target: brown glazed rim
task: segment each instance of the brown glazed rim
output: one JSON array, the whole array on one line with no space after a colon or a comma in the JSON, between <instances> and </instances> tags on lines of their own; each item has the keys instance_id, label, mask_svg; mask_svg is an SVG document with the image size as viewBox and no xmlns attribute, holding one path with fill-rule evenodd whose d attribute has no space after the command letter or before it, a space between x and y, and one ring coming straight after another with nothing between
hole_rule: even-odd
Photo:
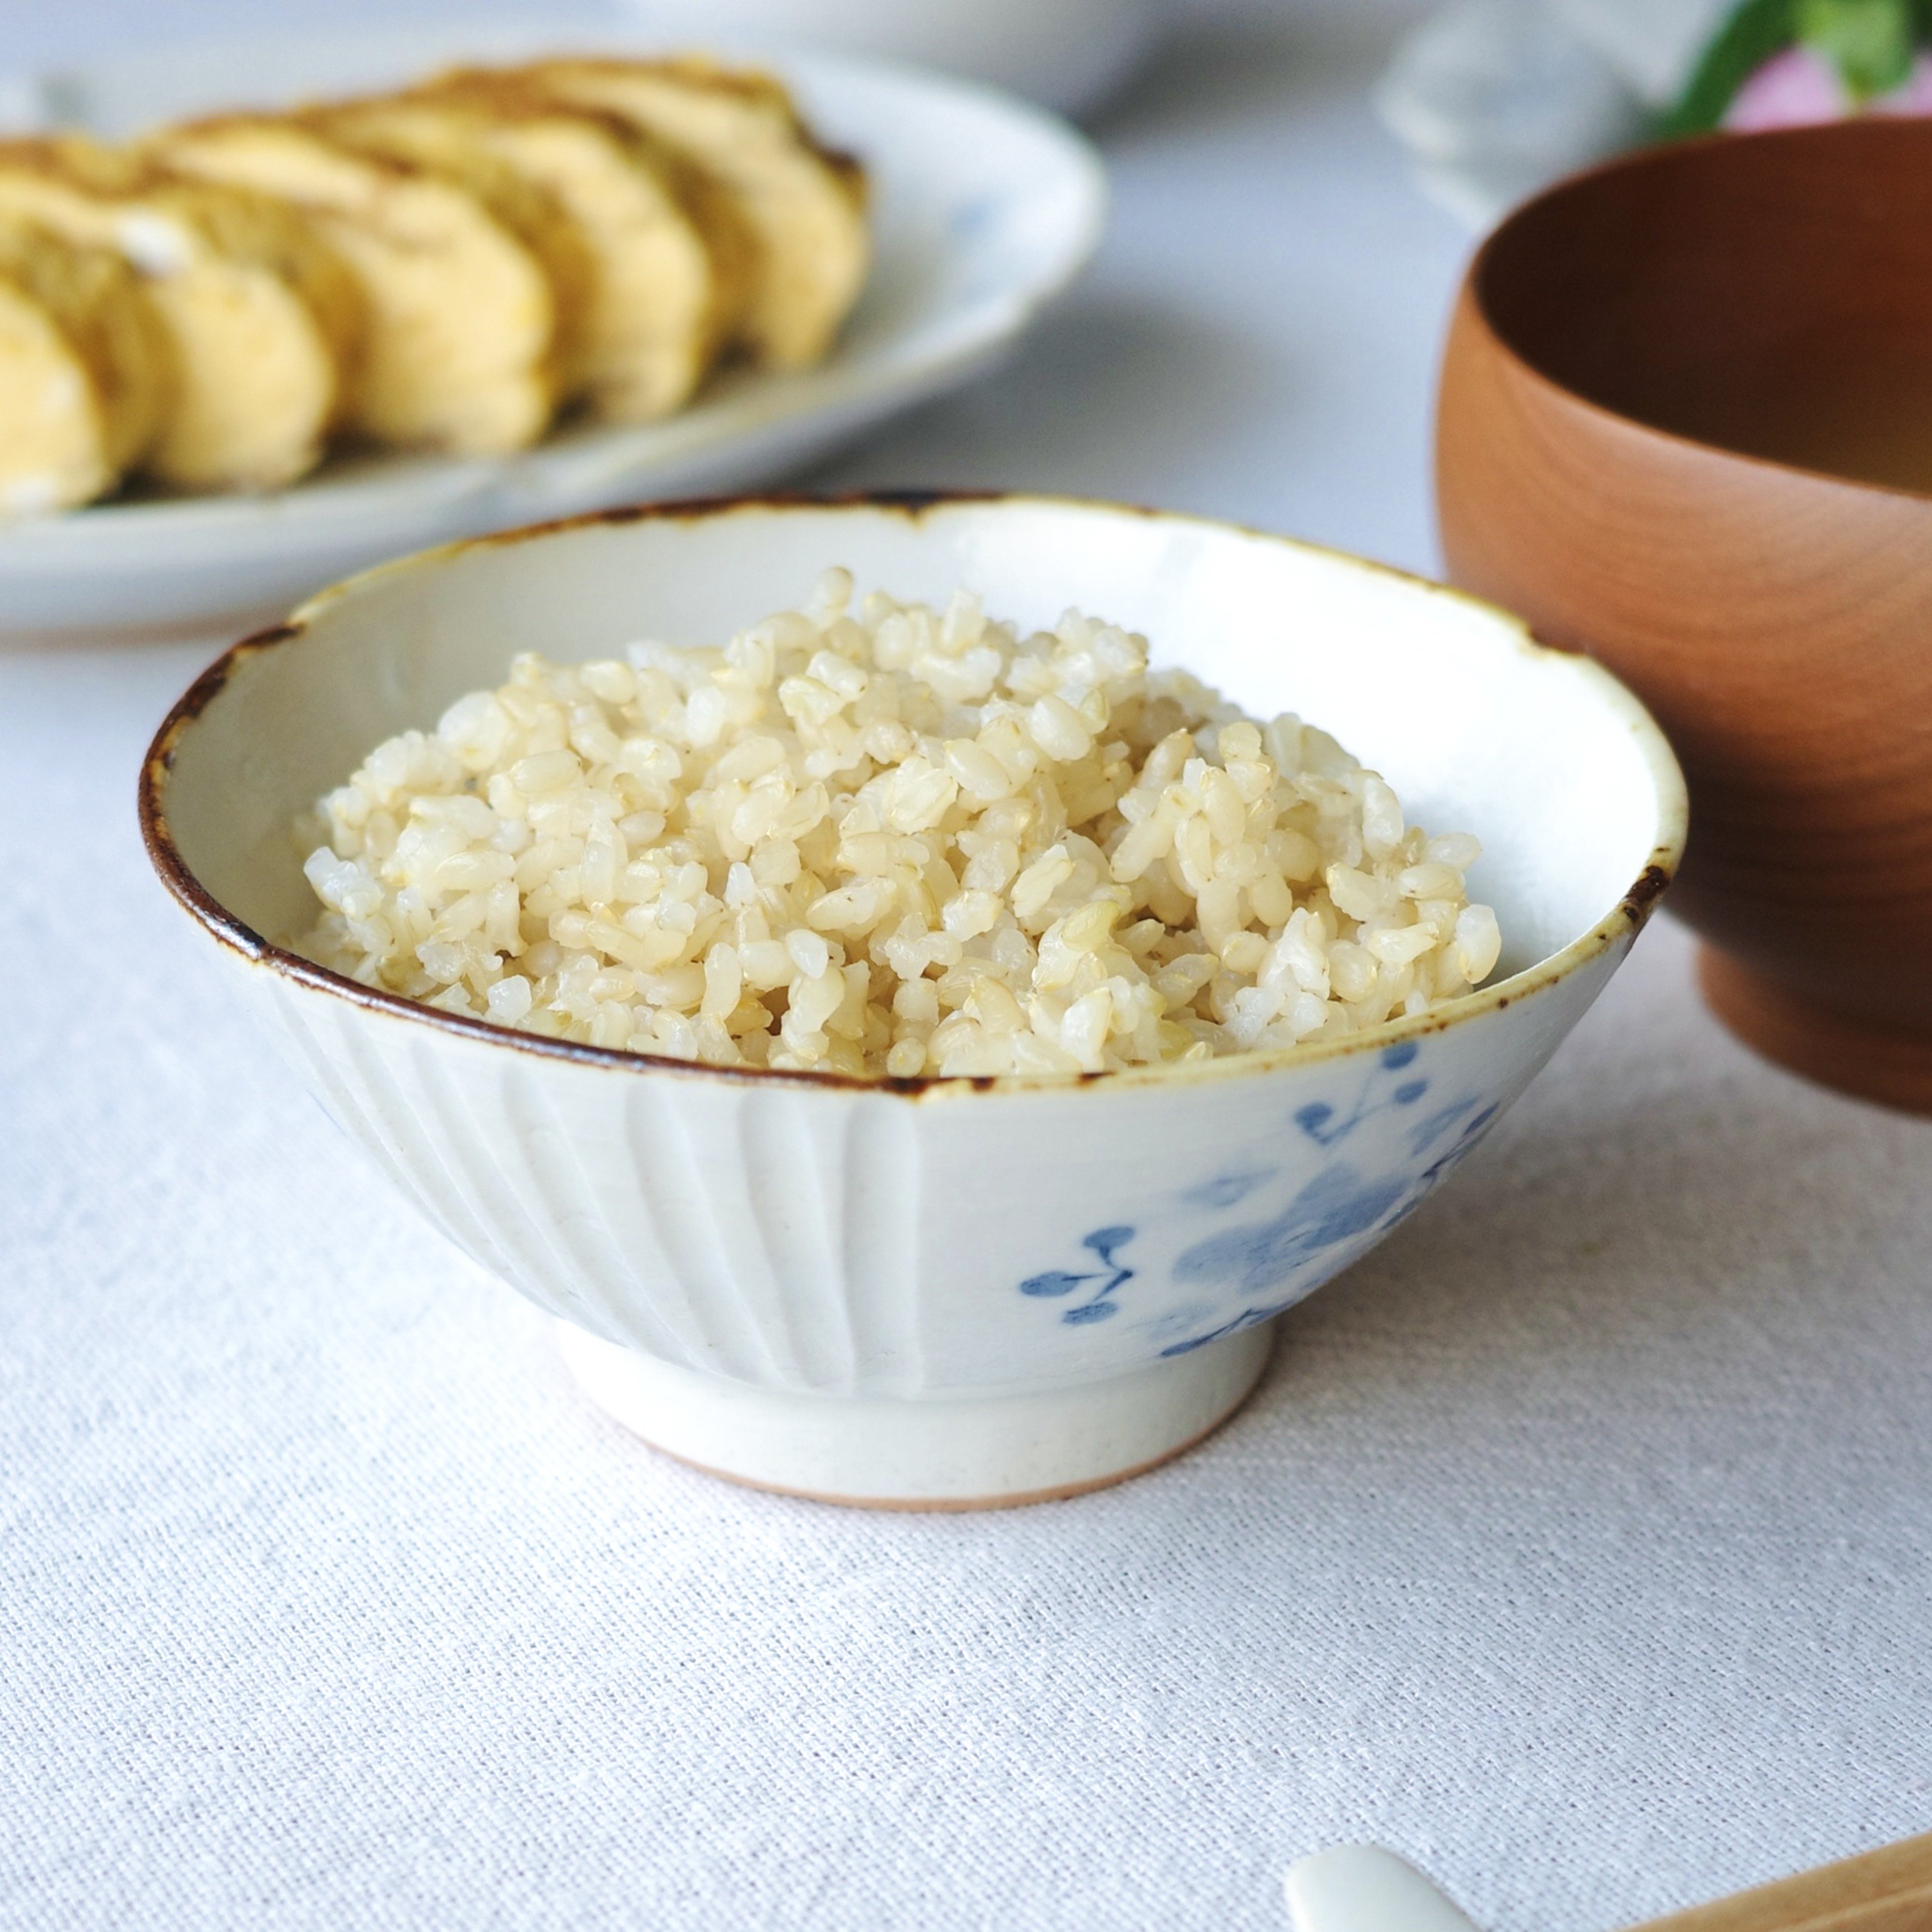
<instances>
[{"instance_id":1,"label":"brown glazed rim","mask_svg":"<svg viewBox=\"0 0 1932 1932\"><path fill-rule=\"evenodd\" d=\"M1468 304L1486 334L1521 376L1598 421L1699 455L1834 488L1899 497L1916 503L1931 500L1927 494L1898 485L1868 481L1734 448L1666 428L1595 400L1550 374L1496 319L1490 307L1487 289L1494 254L1532 215L1601 179L1622 173L1670 167L1705 152L1744 143L1822 142L1840 137L1849 130L1859 130L1856 138L1894 138L1899 130L1919 129L1916 136L1932 145L1932 122L1919 117L1884 117L1743 133L1718 131L1626 152L1564 176L1513 208L1483 239L1471 261L1463 283Z\"/></svg>"},{"instance_id":2,"label":"brown glazed rim","mask_svg":"<svg viewBox=\"0 0 1932 1932\"><path fill-rule=\"evenodd\" d=\"M1658 726L1624 686L1586 656L1538 643L1519 620L1480 599L1400 569L1238 524L1088 499L993 491L887 491L818 496L790 492L673 500L592 512L436 547L373 568L318 593L283 622L240 640L206 668L169 712L148 748L140 778L138 813L146 853L163 884L182 908L224 947L296 985L387 1016L491 1046L633 1074L650 1072L692 1079L769 1084L773 1081L917 1098L976 1093L1064 1092L1101 1082L1114 1089L1255 1076L1415 1040L1508 1006L1552 985L1641 928L1674 876L1684 848L1688 814L1682 774ZM1601 699L1636 736L1657 788L1660 841L1646 866L1613 908L1589 932L1526 970L1434 1012L1397 1018L1347 1038L1174 1065L1063 1076L1024 1075L866 1078L830 1072L728 1067L546 1038L448 1012L349 979L268 940L220 904L192 873L176 847L166 812L166 794L178 744L246 660L298 644L329 605L395 574L437 568L472 551L530 542L574 530L646 520L689 523L766 512L886 511L915 523L953 506L998 502L1112 512L1254 538L1325 556L1366 573L1400 581L1504 620L1524 654L1558 659L1595 685Z\"/></svg>"}]
</instances>

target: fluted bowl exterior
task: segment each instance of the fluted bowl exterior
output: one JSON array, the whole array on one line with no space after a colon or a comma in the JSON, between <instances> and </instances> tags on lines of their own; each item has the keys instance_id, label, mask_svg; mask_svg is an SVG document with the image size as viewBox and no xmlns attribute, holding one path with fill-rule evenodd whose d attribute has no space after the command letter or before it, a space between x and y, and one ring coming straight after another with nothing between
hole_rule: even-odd
<instances>
[{"instance_id":1,"label":"fluted bowl exterior","mask_svg":"<svg viewBox=\"0 0 1932 1932\"><path fill-rule=\"evenodd\" d=\"M963 1082L906 1094L858 1085L722 1080L660 1065L641 1075L441 1036L233 962L308 1084L422 1213L472 1258L574 1325L680 1366L775 1390L903 1397L976 1394L1099 1380L1186 1353L1278 1314L1341 1270L1414 1210L1476 1145L1584 1010L1622 956L1621 945L1532 999L1425 1036L1238 1083L1138 1084L1108 1095L1096 1083L976 1094Z\"/></svg>"}]
</instances>

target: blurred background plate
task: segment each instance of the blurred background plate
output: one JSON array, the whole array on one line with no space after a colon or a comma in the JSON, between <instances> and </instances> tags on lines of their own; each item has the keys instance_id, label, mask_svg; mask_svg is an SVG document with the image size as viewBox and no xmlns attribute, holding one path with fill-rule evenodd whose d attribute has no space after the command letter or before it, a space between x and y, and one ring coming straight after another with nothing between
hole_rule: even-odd
<instances>
[{"instance_id":1,"label":"blurred background plate","mask_svg":"<svg viewBox=\"0 0 1932 1932\"><path fill-rule=\"evenodd\" d=\"M800 374L731 373L682 413L646 427L569 428L513 457L480 460L388 454L334 460L298 486L265 495L123 501L0 528L0 633L182 632L281 610L320 584L370 562L440 541L633 500L766 484L890 415L962 382L992 362L1080 270L1096 245L1105 218L1106 185L1100 160L1078 134L1034 108L983 87L888 64L824 54L773 58L821 137L861 156L872 174L877 256L864 296L828 362ZM110 137L181 113L397 84L454 58L517 58L547 46L622 47L628 38L604 22L593 42L558 25L292 38L65 70L13 86L11 118L19 123L80 125Z\"/></svg>"}]
</instances>

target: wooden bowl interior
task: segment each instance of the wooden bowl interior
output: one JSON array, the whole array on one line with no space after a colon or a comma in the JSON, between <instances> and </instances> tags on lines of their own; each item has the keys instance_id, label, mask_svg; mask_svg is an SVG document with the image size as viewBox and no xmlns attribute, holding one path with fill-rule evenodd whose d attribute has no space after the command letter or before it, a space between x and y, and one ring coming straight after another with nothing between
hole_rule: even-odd
<instances>
[{"instance_id":1,"label":"wooden bowl interior","mask_svg":"<svg viewBox=\"0 0 1932 1932\"><path fill-rule=\"evenodd\" d=\"M1522 212L1492 239L1476 271L1476 296L1492 328L1524 362L1586 400L1653 428L1722 448L1866 483L1932 493L1932 122L1868 121L1669 147L1579 179Z\"/></svg>"}]
</instances>

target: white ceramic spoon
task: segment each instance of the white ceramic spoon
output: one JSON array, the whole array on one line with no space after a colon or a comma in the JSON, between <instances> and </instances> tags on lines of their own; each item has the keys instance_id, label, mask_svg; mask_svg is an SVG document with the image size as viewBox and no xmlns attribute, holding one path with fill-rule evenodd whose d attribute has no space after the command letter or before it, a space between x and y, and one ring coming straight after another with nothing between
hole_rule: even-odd
<instances>
[{"instance_id":1,"label":"white ceramic spoon","mask_svg":"<svg viewBox=\"0 0 1932 1932\"><path fill-rule=\"evenodd\" d=\"M1473 1923L1418 1870L1391 1852L1372 1846L1339 1847L1301 1858L1288 1870L1284 1885L1295 1932L1478 1932Z\"/></svg>"},{"instance_id":2,"label":"white ceramic spoon","mask_svg":"<svg viewBox=\"0 0 1932 1932\"><path fill-rule=\"evenodd\" d=\"M1631 1928L1631 1932L1904 1932L1932 1927L1932 1833L1892 1844ZM1300 1860L1286 1874L1286 1888L1295 1932L1476 1932L1476 1928L1427 1879L1392 1852L1373 1846L1333 1850Z\"/></svg>"}]
</instances>

